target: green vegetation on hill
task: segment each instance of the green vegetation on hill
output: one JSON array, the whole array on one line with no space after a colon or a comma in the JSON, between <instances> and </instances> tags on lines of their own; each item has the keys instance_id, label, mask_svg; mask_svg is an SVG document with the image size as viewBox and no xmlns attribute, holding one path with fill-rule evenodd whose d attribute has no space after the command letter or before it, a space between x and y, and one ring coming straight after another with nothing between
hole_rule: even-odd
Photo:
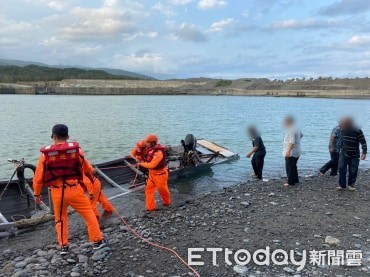
<instances>
[{"instance_id":1,"label":"green vegetation on hill","mask_svg":"<svg viewBox=\"0 0 370 277\"><path fill-rule=\"evenodd\" d=\"M95 79L118 80L132 80L137 78L135 78L123 75L116 75L110 74L103 70L87 70L75 68L54 68L42 66L34 65L20 66L8 65L0 66L0 82L5 83L25 82L48 81L60 81L64 79Z\"/></svg>"},{"instance_id":2,"label":"green vegetation on hill","mask_svg":"<svg viewBox=\"0 0 370 277\"><path fill-rule=\"evenodd\" d=\"M232 81L230 80L221 80L216 83L216 87L224 87L232 85Z\"/></svg>"}]
</instances>

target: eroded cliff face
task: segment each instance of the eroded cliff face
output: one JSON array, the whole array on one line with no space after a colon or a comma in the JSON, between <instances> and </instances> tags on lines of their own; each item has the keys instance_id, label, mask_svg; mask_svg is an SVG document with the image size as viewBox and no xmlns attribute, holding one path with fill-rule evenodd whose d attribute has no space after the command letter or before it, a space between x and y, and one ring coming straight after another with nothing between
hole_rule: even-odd
<instances>
[{"instance_id":1,"label":"eroded cliff face","mask_svg":"<svg viewBox=\"0 0 370 277\"><path fill-rule=\"evenodd\" d=\"M339 79L325 78L312 80L296 79L283 81L279 80L257 79L241 79L230 81L201 78L196 79L176 80L168 80L164 81L156 80L84 80L74 79L64 80L60 82L43 82L15 84L0 84L0 93L21 94L41 94L94 95L173 95L181 94L202 95L227 95L250 96L277 96L312 97L365 98L370 97L370 78L354 79Z\"/></svg>"}]
</instances>

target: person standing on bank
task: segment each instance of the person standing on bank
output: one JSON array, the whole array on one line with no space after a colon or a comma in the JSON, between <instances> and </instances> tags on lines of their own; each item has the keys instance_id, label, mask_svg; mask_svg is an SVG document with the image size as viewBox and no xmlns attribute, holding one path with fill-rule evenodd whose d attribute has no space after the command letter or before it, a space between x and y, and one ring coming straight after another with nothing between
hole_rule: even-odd
<instances>
[{"instance_id":1,"label":"person standing on bank","mask_svg":"<svg viewBox=\"0 0 370 277\"><path fill-rule=\"evenodd\" d=\"M330 176L336 176L338 172L339 153L341 142L341 130L340 123L338 126L334 127L334 128L331 133L329 144L330 160L319 170L319 174L320 176L324 176L327 171L331 169Z\"/></svg>"},{"instance_id":2,"label":"person standing on bank","mask_svg":"<svg viewBox=\"0 0 370 277\"><path fill-rule=\"evenodd\" d=\"M301 139L303 135L299 128L296 127L294 118L291 116L287 116L284 120L285 135L284 139L283 148L283 155L285 159L286 175L287 173L288 182L283 185L286 187L293 186L299 183L297 164L299 158L301 154Z\"/></svg>"},{"instance_id":3,"label":"person standing on bank","mask_svg":"<svg viewBox=\"0 0 370 277\"><path fill-rule=\"evenodd\" d=\"M352 118L347 117L342 120L341 128L341 135L342 139L339 160L339 185L337 188L338 191L342 191L346 188L348 183L348 190L351 191L356 191L355 185L358 173L359 161L366 159L367 150L367 146L365 137L363 132L360 128L356 127L354 123ZM360 143L362 147L362 155L360 152ZM348 172L348 181L347 183L347 170Z\"/></svg>"},{"instance_id":4,"label":"person standing on bank","mask_svg":"<svg viewBox=\"0 0 370 277\"><path fill-rule=\"evenodd\" d=\"M70 206L83 217L87 226L88 234L94 250L104 247L105 245L98 221L91 206L89 198L85 195L82 187L83 181L83 172L90 174L95 173L92 165L84 158L83 153L77 142L69 142L68 127L63 124L57 124L52 129L52 133L51 137L53 141L52 145L41 148L41 154L33 180L33 186L35 199L37 204L41 203L41 192L43 186L51 188L51 196L54 209L57 235L61 251L60 254L65 255L69 253L68 218L68 206ZM90 198L94 197L90 192Z\"/></svg>"},{"instance_id":5,"label":"person standing on bank","mask_svg":"<svg viewBox=\"0 0 370 277\"><path fill-rule=\"evenodd\" d=\"M264 159L266 154L266 150L262 139L255 127L252 126L247 129L248 134L252 141L252 145L253 147L249 153L245 156L248 158L252 157L251 161L252 167L254 171L254 175L257 179L262 180L262 175L264 164Z\"/></svg>"}]
</instances>

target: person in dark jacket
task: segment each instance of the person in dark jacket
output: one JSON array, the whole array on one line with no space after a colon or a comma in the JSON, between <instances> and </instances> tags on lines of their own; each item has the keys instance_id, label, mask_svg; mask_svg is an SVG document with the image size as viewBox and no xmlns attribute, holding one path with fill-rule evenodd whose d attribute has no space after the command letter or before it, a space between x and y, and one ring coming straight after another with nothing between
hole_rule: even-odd
<instances>
[{"instance_id":1,"label":"person in dark jacket","mask_svg":"<svg viewBox=\"0 0 370 277\"><path fill-rule=\"evenodd\" d=\"M319 172L319 176L324 176L327 171L330 170L330 176L336 176L338 172L339 153L341 141L341 130L340 125L336 125L338 126L334 127L331 133L329 144L330 159L327 163L322 166Z\"/></svg>"},{"instance_id":2,"label":"person in dark jacket","mask_svg":"<svg viewBox=\"0 0 370 277\"><path fill-rule=\"evenodd\" d=\"M343 190L348 186L349 191L355 191L355 185L358 173L359 161L366 159L367 149L366 141L364 134L361 129L356 127L352 119L353 118L343 118L341 126L341 144L339 162L339 186L336 190ZM362 155L360 152L360 143L362 150ZM348 182L347 179L347 170L348 172Z\"/></svg>"},{"instance_id":3,"label":"person in dark jacket","mask_svg":"<svg viewBox=\"0 0 370 277\"><path fill-rule=\"evenodd\" d=\"M258 133L255 127L249 127L247 131L250 138L251 138L253 147L249 153L245 156L248 158L252 157L251 163L254 171L254 175L257 179L262 180L262 175L264 164L264 160L266 153L266 149L264 145L263 141L261 137Z\"/></svg>"}]
</instances>

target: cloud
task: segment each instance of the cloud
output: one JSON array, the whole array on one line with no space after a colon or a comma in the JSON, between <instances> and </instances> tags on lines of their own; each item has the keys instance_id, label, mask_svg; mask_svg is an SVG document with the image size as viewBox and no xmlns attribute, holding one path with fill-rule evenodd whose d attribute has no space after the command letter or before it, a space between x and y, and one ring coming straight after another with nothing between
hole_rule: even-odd
<instances>
[{"instance_id":1,"label":"cloud","mask_svg":"<svg viewBox=\"0 0 370 277\"><path fill-rule=\"evenodd\" d=\"M246 1L210 0L160 0L150 1L128 0L14 0L2 2L0 14L0 55L7 58L38 61L50 64L80 65L91 67L114 67L150 74L164 74L170 72L172 77L209 76L240 76L244 75L277 76L304 74L349 74L355 75L358 70L369 70L370 44L369 10L370 1L348 0L307 1L299 0L250 0ZM272 33L279 39L270 44ZM334 15L346 15L351 13L355 15L339 17ZM319 16L318 13L328 15L327 17ZM361 68L356 65L362 62Z\"/></svg>"},{"instance_id":2,"label":"cloud","mask_svg":"<svg viewBox=\"0 0 370 277\"><path fill-rule=\"evenodd\" d=\"M351 37L348 42L349 45L352 46L370 46L370 35L357 35L352 37Z\"/></svg>"},{"instance_id":3,"label":"cloud","mask_svg":"<svg viewBox=\"0 0 370 277\"><path fill-rule=\"evenodd\" d=\"M221 0L200 0L198 3L198 8L204 10L220 7L227 5L227 1Z\"/></svg>"},{"instance_id":4,"label":"cloud","mask_svg":"<svg viewBox=\"0 0 370 277\"><path fill-rule=\"evenodd\" d=\"M250 11L247 9L246 9L240 14L244 17L248 17L250 15Z\"/></svg>"},{"instance_id":5,"label":"cloud","mask_svg":"<svg viewBox=\"0 0 370 277\"><path fill-rule=\"evenodd\" d=\"M170 0L170 3L174 5L186 5L192 2L194 2L194 0Z\"/></svg>"},{"instance_id":6,"label":"cloud","mask_svg":"<svg viewBox=\"0 0 370 277\"><path fill-rule=\"evenodd\" d=\"M143 50L128 55L116 54L114 57L116 63L122 68L126 68L133 71L140 72L147 72L157 74L165 74L169 73L169 69L167 63L163 54L157 53L152 53L147 50Z\"/></svg>"},{"instance_id":7,"label":"cloud","mask_svg":"<svg viewBox=\"0 0 370 277\"><path fill-rule=\"evenodd\" d=\"M320 9L319 12L320 14L329 16L342 15L348 15L360 13L364 13L370 10L370 1L368 0L339 0L330 5L327 6Z\"/></svg>"},{"instance_id":8,"label":"cloud","mask_svg":"<svg viewBox=\"0 0 370 277\"><path fill-rule=\"evenodd\" d=\"M234 18L226 18L228 19L223 19L219 21L215 22L211 25L210 31L215 31L213 32L222 31L231 27L237 22Z\"/></svg>"},{"instance_id":9,"label":"cloud","mask_svg":"<svg viewBox=\"0 0 370 277\"><path fill-rule=\"evenodd\" d=\"M277 6L280 8L285 9L288 7L290 7L295 4L301 2L298 0L252 0L251 11L256 14L260 16L267 13L272 9L276 7Z\"/></svg>"},{"instance_id":10,"label":"cloud","mask_svg":"<svg viewBox=\"0 0 370 277\"><path fill-rule=\"evenodd\" d=\"M89 45L82 45L78 47L74 48L74 53L79 56L82 55L89 57L93 55L95 55L101 52L103 49L102 45L91 45L87 44Z\"/></svg>"},{"instance_id":11,"label":"cloud","mask_svg":"<svg viewBox=\"0 0 370 277\"><path fill-rule=\"evenodd\" d=\"M32 24L28 22L22 21L16 21L5 18L0 16L0 26L1 26L0 30L0 34L3 35L13 35L19 33L26 33L36 29L38 28Z\"/></svg>"},{"instance_id":12,"label":"cloud","mask_svg":"<svg viewBox=\"0 0 370 277\"><path fill-rule=\"evenodd\" d=\"M133 41L140 38L147 38L152 39L157 37L158 36L158 32L153 31L151 32L146 32L141 31L131 34L125 34L124 36L124 40L127 41Z\"/></svg>"},{"instance_id":13,"label":"cloud","mask_svg":"<svg viewBox=\"0 0 370 277\"><path fill-rule=\"evenodd\" d=\"M0 32L0 53L5 56L4 52L1 51L5 48L13 47L14 49L17 48L28 47L31 45L36 33L40 32L40 26L37 24L33 24L29 22L23 21L16 21L5 17L0 14L0 27L1 25Z\"/></svg>"},{"instance_id":14,"label":"cloud","mask_svg":"<svg viewBox=\"0 0 370 277\"><path fill-rule=\"evenodd\" d=\"M42 5L47 7L53 10L61 11L64 10L72 5L71 0L65 0L61 1L53 0L26 0L27 3L30 3L36 5Z\"/></svg>"},{"instance_id":15,"label":"cloud","mask_svg":"<svg viewBox=\"0 0 370 277\"><path fill-rule=\"evenodd\" d=\"M205 42L207 39L207 37L201 29L197 26L193 24L184 23L180 25L180 27L173 33L173 38L176 39L187 41L200 43L201 42Z\"/></svg>"},{"instance_id":16,"label":"cloud","mask_svg":"<svg viewBox=\"0 0 370 277\"><path fill-rule=\"evenodd\" d=\"M170 5L166 5L161 3L162 2L158 2L152 6L151 9L158 12L163 14L167 16L174 16L176 14Z\"/></svg>"},{"instance_id":17,"label":"cloud","mask_svg":"<svg viewBox=\"0 0 370 277\"><path fill-rule=\"evenodd\" d=\"M64 13L51 16L45 19L44 22L45 28L49 29L53 27L58 30L63 38L67 40L79 40L94 39L99 40L111 38L116 38L121 35L130 34L137 30L137 24L139 20L146 16L142 6L138 4L125 2L121 4L121 2L114 0L105 0L102 6L98 8L75 7Z\"/></svg>"},{"instance_id":18,"label":"cloud","mask_svg":"<svg viewBox=\"0 0 370 277\"><path fill-rule=\"evenodd\" d=\"M341 21L335 20L330 19L330 20L307 19L302 20L290 19L291 20L287 20L276 22L267 27L267 29L274 30L285 30L292 29L290 30L299 29L322 28L333 28L342 27L344 26Z\"/></svg>"}]
</instances>

